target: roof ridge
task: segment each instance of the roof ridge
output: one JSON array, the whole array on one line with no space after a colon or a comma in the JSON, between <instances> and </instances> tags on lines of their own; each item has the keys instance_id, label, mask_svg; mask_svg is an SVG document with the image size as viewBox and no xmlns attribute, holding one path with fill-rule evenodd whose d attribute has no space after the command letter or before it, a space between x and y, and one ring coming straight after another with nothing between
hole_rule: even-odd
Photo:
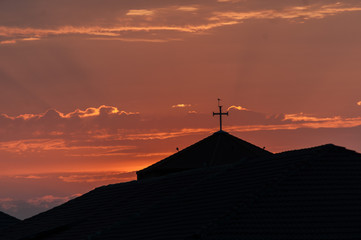
<instances>
[{"instance_id":1,"label":"roof ridge","mask_svg":"<svg viewBox=\"0 0 361 240\"><path fill-rule=\"evenodd\" d=\"M196 145L207 140L212 137L215 133L207 137L202 139L199 141L195 143L194 143L178 152L175 153L165 158L158 161L147 167L140 170L136 171L136 173L141 172L146 172L152 170L154 167L159 166L160 166L167 163L167 162L172 160L173 158L174 157L186 151L187 150L191 149Z\"/></svg>"},{"instance_id":2,"label":"roof ridge","mask_svg":"<svg viewBox=\"0 0 361 240\"><path fill-rule=\"evenodd\" d=\"M308 161L314 156L307 156L307 157L294 162L291 162L287 168L283 170L285 174L280 176L273 181L272 182L268 182L261 187L258 191L249 196L246 201L237 203L231 206L228 211L221 215L216 217L210 222L202 227L199 231L188 237L185 239L200 239L207 234L207 231L217 226L221 220L222 221L228 218L236 212L242 211L240 209L253 204L263 196L266 197L272 189L273 194L277 190L277 186L282 182L309 166L312 161ZM274 160L278 156L269 157Z\"/></svg>"},{"instance_id":3,"label":"roof ridge","mask_svg":"<svg viewBox=\"0 0 361 240\"><path fill-rule=\"evenodd\" d=\"M209 166L213 163L216 157L216 153L218 150L221 140L220 138L221 138L219 135L218 137L215 148L214 148L212 156L210 160L205 162L207 163L206 164Z\"/></svg>"},{"instance_id":4,"label":"roof ridge","mask_svg":"<svg viewBox=\"0 0 361 240\"><path fill-rule=\"evenodd\" d=\"M300 149L289 150L277 153L275 154L286 154L298 152L305 151L311 151L315 153L320 152L321 152L321 150L325 148L342 149L347 150L352 152L356 152L356 151L348 149L344 147L340 146L330 143L326 144L324 144L316 146L302 148Z\"/></svg>"}]
</instances>

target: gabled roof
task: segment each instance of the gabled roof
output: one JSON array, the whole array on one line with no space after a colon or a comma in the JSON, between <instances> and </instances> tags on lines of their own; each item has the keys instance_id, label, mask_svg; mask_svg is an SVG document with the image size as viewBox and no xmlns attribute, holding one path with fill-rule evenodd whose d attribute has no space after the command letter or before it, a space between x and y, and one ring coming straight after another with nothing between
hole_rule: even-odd
<instances>
[{"instance_id":1,"label":"gabled roof","mask_svg":"<svg viewBox=\"0 0 361 240\"><path fill-rule=\"evenodd\" d=\"M269 156L273 154L254 145L223 131L218 131L212 135L178 152L144 169L137 172L138 180L153 177L165 175L171 173L209 166L214 166L233 163L239 161L251 158Z\"/></svg>"},{"instance_id":2,"label":"gabled roof","mask_svg":"<svg viewBox=\"0 0 361 240\"><path fill-rule=\"evenodd\" d=\"M0 239L100 239L104 240L113 239L158 239L282 239L358 239L361 235L360 225L361 219L360 201L361 197L361 154L333 145L325 145L319 147L282 153L243 161L233 164L202 168L181 172L147 180L104 186L51 210L24 221L15 227L0 233Z\"/></svg>"},{"instance_id":3,"label":"gabled roof","mask_svg":"<svg viewBox=\"0 0 361 240\"><path fill-rule=\"evenodd\" d=\"M19 222L21 222L22 221L5 213L1 212L0 213L0 230L4 229Z\"/></svg>"}]
</instances>

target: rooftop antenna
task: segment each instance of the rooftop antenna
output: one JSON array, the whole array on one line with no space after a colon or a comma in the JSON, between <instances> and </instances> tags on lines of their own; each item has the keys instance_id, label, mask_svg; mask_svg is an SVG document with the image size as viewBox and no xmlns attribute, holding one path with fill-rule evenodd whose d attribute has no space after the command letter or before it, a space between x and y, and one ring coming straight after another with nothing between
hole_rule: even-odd
<instances>
[{"instance_id":1,"label":"rooftop antenna","mask_svg":"<svg viewBox=\"0 0 361 240\"><path fill-rule=\"evenodd\" d=\"M217 113L213 112L213 116L218 115L219 115L220 123L220 131L222 131L222 115L227 115L228 117L228 111L226 112L222 112L222 106L220 104L221 99L218 98L218 102L219 112Z\"/></svg>"}]
</instances>

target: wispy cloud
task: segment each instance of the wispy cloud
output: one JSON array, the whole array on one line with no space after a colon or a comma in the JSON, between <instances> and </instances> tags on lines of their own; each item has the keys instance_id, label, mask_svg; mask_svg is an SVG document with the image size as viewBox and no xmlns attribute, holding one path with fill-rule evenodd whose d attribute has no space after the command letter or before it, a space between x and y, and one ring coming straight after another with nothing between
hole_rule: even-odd
<instances>
[{"instance_id":1,"label":"wispy cloud","mask_svg":"<svg viewBox=\"0 0 361 240\"><path fill-rule=\"evenodd\" d=\"M95 38L89 38L89 40L109 41L113 41L130 42L135 42L154 43L162 43L176 41L182 41L182 39L178 38L166 38L162 39L158 38L121 38L117 37L105 38L106 37L99 38L93 37Z\"/></svg>"},{"instance_id":2,"label":"wispy cloud","mask_svg":"<svg viewBox=\"0 0 361 240\"><path fill-rule=\"evenodd\" d=\"M340 3L323 5L316 4L304 6L296 6L285 8L281 10L277 10L269 9L271 10L249 11L232 11L218 12L214 12L214 16L208 18L213 21L230 20L238 20L236 21L251 19L286 19L290 20L295 19L305 20L312 19L319 19L347 12L352 12L361 11L361 7L348 6L344 4Z\"/></svg>"},{"instance_id":3,"label":"wispy cloud","mask_svg":"<svg viewBox=\"0 0 361 240\"><path fill-rule=\"evenodd\" d=\"M29 37L27 38L14 39L8 40L0 41L0 45L8 45L15 44L20 41L36 41L41 39L37 37Z\"/></svg>"},{"instance_id":4,"label":"wispy cloud","mask_svg":"<svg viewBox=\"0 0 361 240\"><path fill-rule=\"evenodd\" d=\"M72 151L72 153L68 153L69 155L74 156L112 156L128 154L121 152L127 150L132 150L136 148L135 146L122 146L118 145L114 146L110 145L111 146L76 146L68 145L64 139L25 139L27 140L6 141L0 142L0 150L10 152L21 154L32 152L33 153L47 151L56 151L63 150ZM80 151L81 149L82 153L75 153Z\"/></svg>"},{"instance_id":5,"label":"wispy cloud","mask_svg":"<svg viewBox=\"0 0 361 240\"><path fill-rule=\"evenodd\" d=\"M17 206L14 202L14 199L10 198L0 198L0 208L4 210L11 211L12 211L16 212L17 210Z\"/></svg>"},{"instance_id":6,"label":"wispy cloud","mask_svg":"<svg viewBox=\"0 0 361 240\"><path fill-rule=\"evenodd\" d=\"M175 104L177 105L172 105L172 108L181 108L190 107L193 105L189 104Z\"/></svg>"},{"instance_id":7,"label":"wispy cloud","mask_svg":"<svg viewBox=\"0 0 361 240\"><path fill-rule=\"evenodd\" d=\"M16 40L14 39L10 40L8 40L0 41L0 44L3 45L15 44L16 42Z\"/></svg>"},{"instance_id":8,"label":"wispy cloud","mask_svg":"<svg viewBox=\"0 0 361 240\"><path fill-rule=\"evenodd\" d=\"M65 182L73 183L88 182L88 183L93 182L101 182L108 181L121 182L125 182L133 180L137 177L136 176L135 172L101 172L97 173L77 173L59 176L59 179Z\"/></svg>"},{"instance_id":9,"label":"wispy cloud","mask_svg":"<svg viewBox=\"0 0 361 240\"><path fill-rule=\"evenodd\" d=\"M171 31L193 33L210 29L224 26L231 25L238 23L237 21L228 21L224 22L218 22L198 25L192 24L181 26L169 25L171 26L163 25L135 26L125 26L103 27L96 26L92 27L86 27L66 26L53 29L27 28L12 27L0 26L0 36L7 37L11 38L12 37L22 36L28 38L33 38L40 39L44 37L63 35L79 34L82 35L105 36L112 36L117 37L123 32L139 32L162 31Z\"/></svg>"},{"instance_id":10,"label":"wispy cloud","mask_svg":"<svg viewBox=\"0 0 361 240\"><path fill-rule=\"evenodd\" d=\"M97 166L105 162L109 163L109 167L102 170L108 170L114 167L118 170L127 171L132 171L147 165L147 161L161 158L171 151L177 146L181 146L184 139L194 139L206 136L218 130L216 120L209 114L198 113L189 115L189 111L182 111L176 116L160 117L138 114L132 114L111 106L102 106L100 107L90 107L82 110L78 109L70 113L63 113L56 110L40 114L24 114L10 117L6 115L0 115L0 154L11 157L23 162L26 157L39 164L42 160L35 159L54 156L53 160L49 161L48 165L59 164L62 159L69 164L79 165L79 160L91 162ZM271 116L251 111L246 111L245 107L233 105L227 109L232 111L224 126L225 131L234 132L247 132L289 130L294 130L303 128L314 129L328 128L333 129L340 129L361 126L361 117L326 116L325 117L303 113L283 114ZM21 171L14 172L18 176L30 179L37 179L37 171L27 172ZM115 161L124 163L121 170L115 165ZM177 104L173 106L184 108L191 104ZM94 169L93 165L85 170L90 171Z\"/></svg>"},{"instance_id":11,"label":"wispy cloud","mask_svg":"<svg viewBox=\"0 0 361 240\"><path fill-rule=\"evenodd\" d=\"M59 205L68 201L72 199L80 196L82 194L72 194L74 195L66 196L62 196L64 197L59 196L47 195L40 197L34 198L27 200L27 203L32 204L30 205L40 206L44 208L49 208L54 206Z\"/></svg>"},{"instance_id":12,"label":"wispy cloud","mask_svg":"<svg viewBox=\"0 0 361 240\"><path fill-rule=\"evenodd\" d=\"M159 152L155 153L151 153L137 154L136 157L142 157L140 158L149 157L164 157L169 156L175 153L173 152Z\"/></svg>"},{"instance_id":13,"label":"wispy cloud","mask_svg":"<svg viewBox=\"0 0 361 240\"><path fill-rule=\"evenodd\" d=\"M238 3L236 2L246 1L244 0L217 0L217 2L224 3Z\"/></svg>"},{"instance_id":14,"label":"wispy cloud","mask_svg":"<svg viewBox=\"0 0 361 240\"><path fill-rule=\"evenodd\" d=\"M324 122L339 121L343 119L339 116L331 117L318 117L307 114L302 113L298 113L294 114L285 114L284 121L290 120L294 122Z\"/></svg>"},{"instance_id":15,"label":"wispy cloud","mask_svg":"<svg viewBox=\"0 0 361 240\"><path fill-rule=\"evenodd\" d=\"M193 12L198 10L199 9L198 7L190 6L180 6L182 7L178 7L177 10L189 12Z\"/></svg>"},{"instance_id":16,"label":"wispy cloud","mask_svg":"<svg viewBox=\"0 0 361 240\"><path fill-rule=\"evenodd\" d=\"M233 105L229 107L228 107L227 111L229 111L231 109L236 109L240 111L247 111L248 109L241 106L237 106Z\"/></svg>"},{"instance_id":17,"label":"wispy cloud","mask_svg":"<svg viewBox=\"0 0 361 240\"><path fill-rule=\"evenodd\" d=\"M218 0L219 3L234 3L232 4L226 4L220 8L218 4L213 4L174 6L176 5L147 9L130 9L125 13L123 17L119 17L117 21L114 19L107 24L61 25L52 28L32 27L0 26L0 37L5 38L0 41L1 45L13 44L22 41L31 41L63 35L67 36L78 35L89 37L97 37L100 41L104 36L104 40L114 37L115 40L133 42L150 40L146 42L166 42L172 39L179 39L179 37L171 33L196 33L208 31L216 28L244 23L248 19L282 19L291 21L296 20L300 22L310 19L319 19L344 13L361 11L361 6L343 3L325 4L316 3L307 5L282 7L274 9L245 10L246 2L230 0ZM163 33L167 33L167 37L163 38L155 39L153 34ZM142 33L142 37L134 37L131 33ZM191 14L199 14L199 16L195 17ZM144 17L144 21L139 19L139 17Z\"/></svg>"},{"instance_id":18,"label":"wispy cloud","mask_svg":"<svg viewBox=\"0 0 361 240\"><path fill-rule=\"evenodd\" d=\"M133 10L129 10L126 14L128 16L149 16L154 14L154 11L145 9L131 9Z\"/></svg>"},{"instance_id":19,"label":"wispy cloud","mask_svg":"<svg viewBox=\"0 0 361 240\"><path fill-rule=\"evenodd\" d=\"M22 119L26 120L37 119L43 118L51 114L61 118L69 119L70 118L84 118L100 116L101 114L106 115L123 115L121 114L128 115L139 114L139 112L132 112L120 111L117 107L102 105L102 106L95 108L97 107L91 107L84 109L86 110L76 109L75 111L68 113L63 113L59 111L52 109L47 111L47 112L39 114L23 114L16 116L10 116L6 114L2 114L3 117L8 118L13 120L16 119Z\"/></svg>"},{"instance_id":20,"label":"wispy cloud","mask_svg":"<svg viewBox=\"0 0 361 240\"><path fill-rule=\"evenodd\" d=\"M205 133L210 133L215 131L215 128L189 128L187 129L183 129L176 131L159 132L147 133L130 134L126 137L130 140L161 140L178 137L194 134Z\"/></svg>"},{"instance_id":21,"label":"wispy cloud","mask_svg":"<svg viewBox=\"0 0 361 240\"><path fill-rule=\"evenodd\" d=\"M43 175L17 175L19 176L15 176L15 178L20 179L33 179L35 180L47 178L47 176Z\"/></svg>"}]
</instances>

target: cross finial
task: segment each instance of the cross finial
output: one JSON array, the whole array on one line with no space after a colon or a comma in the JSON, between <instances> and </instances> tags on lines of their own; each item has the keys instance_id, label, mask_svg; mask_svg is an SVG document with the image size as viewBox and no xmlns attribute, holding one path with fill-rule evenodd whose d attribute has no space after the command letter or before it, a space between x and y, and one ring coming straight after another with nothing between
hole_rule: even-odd
<instances>
[{"instance_id":1,"label":"cross finial","mask_svg":"<svg viewBox=\"0 0 361 240\"><path fill-rule=\"evenodd\" d=\"M222 106L220 104L220 100L222 100L218 98L218 101L219 113L217 113L213 112L213 116L218 115L219 115L220 119L220 131L222 131L222 115L227 115L228 117L228 112L222 112Z\"/></svg>"}]
</instances>

